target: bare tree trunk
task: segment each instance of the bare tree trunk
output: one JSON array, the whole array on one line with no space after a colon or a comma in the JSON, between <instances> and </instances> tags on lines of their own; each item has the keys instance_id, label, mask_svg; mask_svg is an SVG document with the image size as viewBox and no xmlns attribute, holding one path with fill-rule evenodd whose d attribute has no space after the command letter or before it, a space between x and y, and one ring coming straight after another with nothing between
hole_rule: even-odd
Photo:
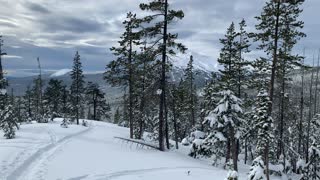
<instances>
[{"instance_id":1,"label":"bare tree trunk","mask_svg":"<svg viewBox=\"0 0 320 180\"><path fill-rule=\"evenodd\" d=\"M176 149L179 149L178 143L178 139L177 124L176 115L175 102L175 98L174 96L172 101L173 103L172 105L173 109L172 107L173 119L174 127L175 139L175 143Z\"/></svg>"},{"instance_id":2,"label":"bare tree trunk","mask_svg":"<svg viewBox=\"0 0 320 180\"><path fill-rule=\"evenodd\" d=\"M231 140L232 151L232 155L234 170L237 171L238 171L238 160L237 141L235 137L233 136L235 135L234 128L231 128L230 138Z\"/></svg>"},{"instance_id":3,"label":"bare tree trunk","mask_svg":"<svg viewBox=\"0 0 320 180\"><path fill-rule=\"evenodd\" d=\"M226 156L226 165L228 163L230 159L231 147L231 141L229 136L228 135L227 141L227 145L226 149L227 147Z\"/></svg>"},{"instance_id":4,"label":"bare tree trunk","mask_svg":"<svg viewBox=\"0 0 320 180\"><path fill-rule=\"evenodd\" d=\"M191 100L191 119L192 125L193 127L196 123L195 122L195 111L194 107L195 109L194 94L195 96L194 92L194 88L193 75L193 69L191 69L190 85L190 90L191 94L190 92L191 98L190 96ZM193 61L193 57L191 54L190 59L192 61Z\"/></svg>"},{"instance_id":5,"label":"bare tree trunk","mask_svg":"<svg viewBox=\"0 0 320 180\"><path fill-rule=\"evenodd\" d=\"M313 70L314 66L314 61L315 59L313 54L313 65L311 71L312 71L310 87L310 105L309 112L307 132L306 147L306 163L310 162L309 161L309 148L310 134L310 130L312 115L313 114L312 111L312 104L313 100L312 99L313 95L312 94L313 82L314 74Z\"/></svg>"},{"instance_id":6,"label":"bare tree trunk","mask_svg":"<svg viewBox=\"0 0 320 180\"><path fill-rule=\"evenodd\" d=\"M3 42L2 37L0 34L0 89L5 89L6 85L5 87L5 82L3 82L4 80L4 74L2 64L2 56L7 55L6 53L2 51Z\"/></svg>"},{"instance_id":7,"label":"bare tree trunk","mask_svg":"<svg viewBox=\"0 0 320 180\"><path fill-rule=\"evenodd\" d=\"M170 149L169 135L169 131L168 116L168 112L167 103L163 104L165 105L165 131L166 143L167 149Z\"/></svg>"},{"instance_id":8,"label":"bare tree trunk","mask_svg":"<svg viewBox=\"0 0 320 180\"><path fill-rule=\"evenodd\" d=\"M281 85L280 102L280 122L279 131L280 135L279 142L279 150L278 159L280 155L283 154L283 156L285 156L284 145L284 140L283 136L284 132L284 122L285 104L285 96L286 76L286 59L282 59L282 74ZM286 46L284 51L285 55L287 53ZM285 160L286 161L284 157L284 164L286 163Z\"/></svg>"},{"instance_id":9,"label":"bare tree trunk","mask_svg":"<svg viewBox=\"0 0 320 180\"><path fill-rule=\"evenodd\" d=\"M164 122L164 107L166 103L165 93L166 85L166 58L167 52L166 54L167 48L167 28L168 4L168 0L166 0L164 1L165 5L164 10L165 11L164 18L163 38L162 60L161 80L160 86L161 90L160 98L159 111L159 148L162 152L163 151L165 150L164 143L163 126Z\"/></svg>"},{"instance_id":10,"label":"bare tree trunk","mask_svg":"<svg viewBox=\"0 0 320 180\"><path fill-rule=\"evenodd\" d=\"M314 107L314 115L317 114L318 110L317 109L317 101L318 87L319 75L319 71L320 55L320 49L318 53L317 68L316 79L315 88L315 92Z\"/></svg>"},{"instance_id":11,"label":"bare tree trunk","mask_svg":"<svg viewBox=\"0 0 320 180\"><path fill-rule=\"evenodd\" d=\"M298 145L298 153L301 154L302 154L302 146L303 130L303 119L304 103L304 61L303 59L301 70L302 71L301 74L301 90L300 95L301 93L300 97L301 95L300 104L300 118L298 130L299 130ZM305 49L303 52L303 56L305 56Z\"/></svg>"},{"instance_id":12,"label":"bare tree trunk","mask_svg":"<svg viewBox=\"0 0 320 180\"><path fill-rule=\"evenodd\" d=\"M245 138L245 156L244 163L247 164L248 154L248 148L247 145L248 147L247 142L247 138Z\"/></svg>"},{"instance_id":13,"label":"bare tree trunk","mask_svg":"<svg viewBox=\"0 0 320 180\"><path fill-rule=\"evenodd\" d=\"M96 90L94 90L93 95L93 119L96 120L97 120L97 112L96 114L97 106L97 98L96 100L97 95L96 92L97 94Z\"/></svg>"},{"instance_id":14,"label":"bare tree trunk","mask_svg":"<svg viewBox=\"0 0 320 180\"><path fill-rule=\"evenodd\" d=\"M269 170L269 142L268 140L267 145L265 148L265 153L264 157L265 155L264 160L266 168L266 174L267 180L270 179Z\"/></svg>"},{"instance_id":15,"label":"bare tree trunk","mask_svg":"<svg viewBox=\"0 0 320 180\"><path fill-rule=\"evenodd\" d=\"M144 80L145 75L143 76L142 85L142 94L140 108L140 113L141 113L139 121L139 135L138 139L141 139L143 136L144 131L143 128L144 122L143 120L144 116L145 100L145 78ZM145 72L145 64L144 66L144 74Z\"/></svg>"},{"instance_id":16,"label":"bare tree trunk","mask_svg":"<svg viewBox=\"0 0 320 180\"><path fill-rule=\"evenodd\" d=\"M130 134L130 138L133 138L133 105L133 81L132 77L133 76L132 65L132 41L131 36L132 30L130 27L129 32L129 52L128 56L129 70L129 122ZM131 27L131 25L128 26Z\"/></svg>"}]
</instances>

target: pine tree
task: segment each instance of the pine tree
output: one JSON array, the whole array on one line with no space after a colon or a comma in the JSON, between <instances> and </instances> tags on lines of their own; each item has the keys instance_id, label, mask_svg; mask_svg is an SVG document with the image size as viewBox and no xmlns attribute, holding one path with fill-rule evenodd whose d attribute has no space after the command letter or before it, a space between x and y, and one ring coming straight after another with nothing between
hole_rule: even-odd
<instances>
[{"instance_id":1,"label":"pine tree","mask_svg":"<svg viewBox=\"0 0 320 180\"><path fill-rule=\"evenodd\" d=\"M79 51L77 51L74 58L73 65L73 70L72 70L70 75L72 80L72 83L70 89L72 111L77 123L78 126L79 124L79 120L81 112L82 110L83 112L83 95L85 90L84 85L84 77L82 69L82 65L80 60L80 56L78 52Z\"/></svg>"},{"instance_id":2,"label":"pine tree","mask_svg":"<svg viewBox=\"0 0 320 180\"><path fill-rule=\"evenodd\" d=\"M225 33L225 38L221 39L220 38L220 42L223 46L220 53L220 57L218 59L219 64L223 65L223 69L219 70L222 75L221 83L221 87L225 89L231 90L235 92L237 89L237 79L238 81L237 73L238 75L237 67L237 63L239 59L238 43L236 40L236 36L237 38L238 34L235 30L235 26L232 22L227 31L226 35Z\"/></svg>"},{"instance_id":3,"label":"pine tree","mask_svg":"<svg viewBox=\"0 0 320 180\"><path fill-rule=\"evenodd\" d=\"M273 100L273 96L274 86L276 71L276 67L278 63L279 49L281 47L279 43L282 39L290 37L293 41L293 46L296 42L296 38L298 39L305 36L305 35L297 30L303 28L303 22L298 20L299 15L302 11L299 7L305 0L285 1L287 2L280 1L267 1L260 16L256 17L259 23L255 26L259 33L255 34L255 41L262 41L258 49L263 49L268 55L271 54L273 59L272 64L271 81L270 90L270 94L269 92L271 103ZM292 33L283 33L288 30L287 27L289 25ZM283 21L286 19L288 20L290 19L291 23ZM287 34L284 37L283 34Z\"/></svg>"},{"instance_id":4,"label":"pine tree","mask_svg":"<svg viewBox=\"0 0 320 180\"><path fill-rule=\"evenodd\" d=\"M92 116L93 120L102 120L103 118L108 119L110 119L110 105L106 103L105 96L105 94L100 90L99 85L91 82L88 82L87 89L86 87L87 102L89 110L90 111L92 106L93 113ZM90 117L87 118L91 118L91 114L90 113Z\"/></svg>"},{"instance_id":5,"label":"pine tree","mask_svg":"<svg viewBox=\"0 0 320 180\"><path fill-rule=\"evenodd\" d=\"M254 161L252 166L250 170L249 177L253 179L255 178L268 177L269 177L268 165L269 163L269 147L274 138L273 133L273 121L271 117L268 112L270 100L267 91L263 89L261 89L257 97L257 102L256 106L254 110L255 113L253 117L253 122L254 126L253 128L258 132L257 136L256 157L257 157ZM260 175L262 174L258 171L262 170L259 168L263 168L264 175Z\"/></svg>"},{"instance_id":6,"label":"pine tree","mask_svg":"<svg viewBox=\"0 0 320 180\"><path fill-rule=\"evenodd\" d=\"M172 92L172 97L174 101L174 107L172 104L171 109L174 109L175 112L174 117L175 115L176 127L176 134L178 141L180 141L184 138L188 136L193 126L192 121L188 120L190 119L190 109L189 88L185 86L185 82L181 79L179 84ZM171 101L167 102L170 103L170 102Z\"/></svg>"},{"instance_id":7,"label":"pine tree","mask_svg":"<svg viewBox=\"0 0 320 180\"><path fill-rule=\"evenodd\" d=\"M153 110L154 104L157 100L157 96L154 89L158 81L157 76L157 70L154 69L155 64L153 62L155 58L153 52L148 50L146 42L143 42L144 46L145 47L141 47L141 51L137 55L135 61L136 66L135 73L136 77L136 81L141 83L136 83L134 92L135 96L135 108L136 106L135 114L135 118L139 120L136 123L137 128L135 133L137 138L141 139L146 128L148 128L146 125L149 118L155 116L150 114Z\"/></svg>"},{"instance_id":8,"label":"pine tree","mask_svg":"<svg viewBox=\"0 0 320 180\"><path fill-rule=\"evenodd\" d=\"M290 66L295 65L300 62L298 57L291 55L291 51L294 46L300 38L305 37L305 34L299 31L303 28L303 22L298 19L302 11L303 10L299 7L303 4L304 0L297 0L293 1L267 1L260 16L256 17L259 23L256 26L256 28L259 32L255 36L255 40L260 42L259 49L264 50L267 54L272 56L272 64L269 94L271 103L269 107L269 114L271 114L274 102L274 98L275 86L277 74L282 73L282 92L285 86L284 70L286 70L285 66ZM284 154L283 135L285 128L283 124L284 114L280 112L279 122L277 124L279 133L278 134L279 138L278 157L279 159L279 154ZM280 95L281 107L281 112L284 108L284 103L283 101L284 97ZM278 68L280 64L283 68Z\"/></svg>"},{"instance_id":9,"label":"pine tree","mask_svg":"<svg viewBox=\"0 0 320 180\"><path fill-rule=\"evenodd\" d=\"M188 95L189 98L188 103L188 110L190 114L189 117L192 126L195 126L196 124L196 98L197 100L196 94L196 90L194 80L195 82L194 75L193 58L192 54L191 56L186 69L185 70L185 80L184 80L187 87L188 90L189 88Z\"/></svg>"},{"instance_id":10,"label":"pine tree","mask_svg":"<svg viewBox=\"0 0 320 180\"><path fill-rule=\"evenodd\" d=\"M44 93L45 106L47 107L48 111L49 112L46 112L49 116L51 120L52 120L57 117L62 117L62 112L63 110L61 104L63 104L63 95L65 87L62 83L64 83L60 80L52 79L50 79L48 83L48 87L46 89Z\"/></svg>"},{"instance_id":11,"label":"pine tree","mask_svg":"<svg viewBox=\"0 0 320 180\"><path fill-rule=\"evenodd\" d=\"M207 118L206 118L213 130L218 132L224 138L219 139L226 139L226 156L225 154L227 164L231 158L233 161L233 169L237 172L237 163L238 159L237 148L237 141L240 136L240 129L241 121L240 116L243 112L242 113L241 105L242 101L234 95L233 91L228 90L224 90L216 94L218 96L222 98L217 104L216 108L210 112ZM215 147L218 148L220 147Z\"/></svg>"},{"instance_id":12,"label":"pine tree","mask_svg":"<svg viewBox=\"0 0 320 180\"><path fill-rule=\"evenodd\" d=\"M61 101L62 105L62 109L61 111L63 119L63 120L61 124L61 127L66 128L68 128L68 124L69 125L71 120L70 116L72 116L72 115L71 111L72 107L70 100L71 96L66 86L64 86L62 92L62 98L61 96L62 103Z\"/></svg>"},{"instance_id":13,"label":"pine tree","mask_svg":"<svg viewBox=\"0 0 320 180\"><path fill-rule=\"evenodd\" d=\"M33 96L32 92L30 88L30 86L28 86L26 91L23 97L23 103L25 120L29 122L33 119L32 102L33 102L32 100L32 96Z\"/></svg>"},{"instance_id":14,"label":"pine tree","mask_svg":"<svg viewBox=\"0 0 320 180\"><path fill-rule=\"evenodd\" d=\"M261 156L259 156L255 159L254 159L253 163L250 169L249 175L248 176L248 180L266 180L267 178L267 176L265 174L265 165L264 161L263 161Z\"/></svg>"},{"instance_id":15,"label":"pine tree","mask_svg":"<svg viewBox=\"0 0 320 180\"><path fill-rule=\"evenodd\" d=\"M18 123L19 119L18 118L14 107L13 106L13 98L10 103L9 100L6 100L6 102L5 109L2 111L0 111L0 127L4 132L4 137L8 138L6 139L11 139L15 137L15 132L18 128L19 129Z\"/></svg>"},{"instance_id":16,"label":"pine tree","mask_svg":"<svg viewBox=\"0 0 320 180\"><path fill-rule=\"evenodd\" d=\"M125 32L123 33L119 42L119 47L113 47L110 49L117 58L116 60L110 62L107 66L104 78L113 85L122 86L128 86L129 90L128 95L129 104L128 108L129 116L130 138L133 138L134 124L133 115L134 117L133 110L134 112L133 106L134 106L133 102L134 98L133 95L135 78L134 75L135 69L134 64L134 60L136 55L136 51L134 50L134 46L139 45L139 33L133 31L138 27L139 20L136 17L136 15L129 12L127 14L127 18L123 23L125 27Z\"/></svg>"},{"instance_id":17,"label":"pine tree","mask_svg":"<svg viewBox=\"0 0 320 180\"><path fill-rule=\"evenodd\" d=\"M164 143L164 137L166 137L166 142L167 148L169 148L168 131L164 131L164 129L168 129L168 122L166 118L165 118L167 113L165 112L166 102L166 91L167 87L166 82L167 82L166 75L168 63L167 58L168 55L176 55L175 49L183 53L186 49L181 43L177 43L174 41L178 38L178 34L171 34L168 30L168 26L177 20L182 19L184 15L183 11L180 10L178 11L171 9L167 0L161 1L155 0L148 3L144 3L140 4L140 9L144 11L149 11L153 13L141 19L141 24L149 23L150 26L143 28L142 34L150 38L151 42L150 50L154 51L155 55L161 55L161 59L159 59L160 71L159 96L160 94L159 109L159 126L158 130L159 134L159 147L162 152L165 148Z\"/></svg>"},{"instance_id":18,"label":"pine tree","mask_svg":"<svg viewBox=\"0 0 320 180\"><path fill-rule=\"evenodd\" d=\"M250 62L246 60L244 55L250 52L249 47L250 47L249 36L249 32L248 34L246 30L247 24L246 26L246 22L244 19L239 23L239 27L240 31L239 30L238 35L239 39L237 44L238 56L238 60L236 61L237 77L238 75L237 86L237 91L236 95L240 98L242 98L243 91L242 93L242 91L245 85L248 85L248 82L247 77L249 73L247 66L250 65Z\"/></svg>"},{"instance_id":19,"label":"pine tree","mask_svg":"<svg viewBox=\"0 0 320 180\"><path fill-rule=\"evenodd\" d=\"M33 80L33 85L29 91L27 90L25 97L26 95L28 99L27 101L30 115L32 115L31 119L35 120L40 123L44 123L47 122L43 115L44 115L43 106L42 91L40 94L40 92L43 87L43 83L39 83L42 81L40 76L39 76Z\"/></svg>"}]
</instances>

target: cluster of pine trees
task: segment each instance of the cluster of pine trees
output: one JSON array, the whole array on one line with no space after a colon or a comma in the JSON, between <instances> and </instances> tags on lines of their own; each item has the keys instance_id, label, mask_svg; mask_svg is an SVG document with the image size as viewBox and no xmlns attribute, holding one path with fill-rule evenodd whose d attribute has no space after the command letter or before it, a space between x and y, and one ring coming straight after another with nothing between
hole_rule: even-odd
<instances>
[{"instance_id":1,"label":"cluster of pine trees","mask_svg":"<svg viewBox=\"0 0 320 180\"><path fill-rule=\"evenodd\" d=\"M270 179L270 174L285 176L292 173L301 174L302 179L319 179L319 143L318 100L318 67L314 78L314 68L304 65L303 61L305 57L294 52L294 48L300 39L306 36L302 31L304 24L299 18L304 0L289 0L283 1L277 0L267 1L260 15L256 17L257 22L255 32L247 32L246 20L242 20L239 24L231 23L224 37L220 39L222 47L218 61L223 68L218 72L212 74L212 78L203 89L196 88L194 81L193 57L191 56L183 78L178 83L171 80L169 74L172 70L171 58L178 53L183 53L188 49L182 44L177 42L178 35L169 31L171 26L185 16L182 10L173 10L167 0L155 1L140 4L141 11L148 11L147 16L141 17L131 12L127 13L127 19L123 22L125 29L118 46L110 49L117 58L107 65L105 76L106 81L116 86L126 87L124 98L123 114L117 109L115 116L116 123L125 123L130 129L130 138L144 139L143 132L152 132L152 137L159 142L159 149L163 150L171 148L170 139L176 140L176 149L181 141L185 145L191 144L192 148L189 154L193 157L209 157L213 159L215 165L223 164L230 171L228 179L237 179L239 157L244 157L244 164L252 163L248 179ZM265 55L254 60L248 58L251 50L263 51ZM304 76L305 72L312 73L310 84L307 90ZM301 82L299 76L302 72ZM304 100L309 96L309 100Z\"/></svg>"},{"instance_id":2,"label":"cluster of pine trees","mask_svg":"<svg viewBox=\"0 0 320 180\"><path fill-rule=\"evenodd\" d=\"M1 100L0 113L0 127L4 132L4 136L9 139L15 138L15 132L19 127L19 123L29 123L32 121L36 121L39 123L47 123L52 121L56 118L63 118L61 126L67 128L70 123L80 124L80 119L108 120L110 119L111 106L107 103L105 94L101 89L98 84L90 82L85 83L85 78L83 74L82 66L79 53L76 52L73 62L73 68L70 75L72 82L69 88L62 80L54 79L50 79L47 83L42 79L40 61L38 57L39 69L39 75L27 89L23 96L14 96L12 92L9 96L6 89L8 85L7 81L3 76L2 66L1 65L0 82L0 96ZM86 125L86 121L82 120L82 125Z\"/></svg>"},{"instance_id":3,"label":"cluster of pine trees","mask_svg":"<svg viewBox=\"0 0 320 180\"><path fill-rule=\"evenodd\" d=\"M237 179L238 163L252 164L247 179L254 180L270 179L270 175L286 176L293 174L300 174L302 179L319 179L320 173L320 123L318 87L319 81L319 56L317 69L304 64L305 54L301 55L295 53L294 48L300 39L306 36L302 31L304 24L299 18L304 0L273 0L267 1L260 15L256 17L257 23L255 32L248 32L245 19L238 23L233 23L227 28L225 36L219 40L222 46L218 60L222 68L219 72L214 72L205 87L196 87L195 78L194 57L190 56L184 75L178 83L169 78L173 68L171 60L176 54L187 52L187 47L177 41L178 34L170 31L175 24L184 17L184 11L173 9L167 0L154 0L140 5L142 17L129 11L123 24L124 30L118 45L110 49L116 58L107 65L104 77L107 83L125 88L122 108L117 108L114 114L114 122L130 128L130 138L144 139L146 135L158 142L161 152L174 147L179 149L179 141L183 145L191 145L190 156L197 158L207 157L213 159L213 165L220 165L229 170L228 179ZM42 79L39 59L39 75L28 89L23 97L9 96L6 91L7 83L3 75L1 56L6 54L1 51L2 42L0 39L0 96L1 100L0 127L4 131L7 138L13 138L19 122L35 120L43 124L57 117L65 118L61 126L66 127L70 121L79 124L79 118L85 118L98 120L110 118L110 105L106 102L104 93L100 90L99 85L89 82L86 86L78 51L75 56L73 69L71 73L72 84L69 88L60 80L52 79L46 84ZM263 56L253 60L248 58L252 50L264 52ZM170 145L170 139L175 140L175 145Z\"/></svg>"}]
</instances>

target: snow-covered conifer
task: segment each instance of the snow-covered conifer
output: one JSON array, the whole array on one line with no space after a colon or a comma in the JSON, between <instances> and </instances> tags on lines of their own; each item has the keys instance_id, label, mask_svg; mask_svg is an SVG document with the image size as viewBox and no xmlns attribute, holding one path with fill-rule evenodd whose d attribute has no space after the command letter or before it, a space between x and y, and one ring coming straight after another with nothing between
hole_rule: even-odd
<instances>
[{"instance_id":1,"label":"snow-covered conifer","mask_svg":"<svg viewBox=\"0 0 320 180\"><path fill-rule=\"evenodd\" d=\"M15 113L14 107L10 104L8 106L7 104L5 108L0 114L0 128L4 131L4 135L7 139L11 139L15 137L15 132L19 127L17 121L18 123L18 119Z\"/></svg>"},{"instance_id":2,"label":"snow-covered conifer","mask_svg":"<svg viewBox=\"0 0 320 180\"><path fill-rule=\"evenodd\" d=\"M266 180L267 178L265 174L265 166L264 161L263 161L261 156L259 156L255 159L254 159L253 163L250 169L250 171L248 176L248 180Z\"/></svg>"},{"instance_id":3,"label":"snow-covered conifer","mask_svg":"<svg viewBox=\"0 0 320 180\"><path fill-rule=\"evenodd\" d=\"M228 90L224 90L216 94L221 97L221 100L217 103L217 107L212 111L209 114L206 119L209 123L211 128L220 136L220 139L226 139L226 145L227 149L225 157L227 162L231 159L233 159L234 170L237 170L237 154L236 152L237 140L240 136L240 126L243 120L239 117L242 113L241 105L242 101L236 97L232 91ZM211 137L216 137L215 135ZM221 148L220 146L216 148Z\"/></svg>"}]
</instances>

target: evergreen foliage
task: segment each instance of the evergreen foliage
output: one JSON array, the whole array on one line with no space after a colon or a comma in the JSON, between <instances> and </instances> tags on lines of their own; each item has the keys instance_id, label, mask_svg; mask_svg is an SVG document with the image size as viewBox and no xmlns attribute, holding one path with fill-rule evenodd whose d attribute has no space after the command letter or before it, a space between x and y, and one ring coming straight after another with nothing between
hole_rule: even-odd
<instances>
[{"instance_id":1,"label":"evergreen foliage","mask_svg":"<svg viewBox=\"0 0 320 180\"><path fill-rule=\"evenodd\" d=\"M72 118L74 118L75 119L77 124L79 125L79 121L81 114L83 111L83 104L84 100L83 96L85 91L84 83L84 77L82 68L82 64L80 60L80 56L77 50L73 62L73 68L70 75L72 80L72 83L70 89L71 102L71 106Z\"/></svg>"}]
</instances>

